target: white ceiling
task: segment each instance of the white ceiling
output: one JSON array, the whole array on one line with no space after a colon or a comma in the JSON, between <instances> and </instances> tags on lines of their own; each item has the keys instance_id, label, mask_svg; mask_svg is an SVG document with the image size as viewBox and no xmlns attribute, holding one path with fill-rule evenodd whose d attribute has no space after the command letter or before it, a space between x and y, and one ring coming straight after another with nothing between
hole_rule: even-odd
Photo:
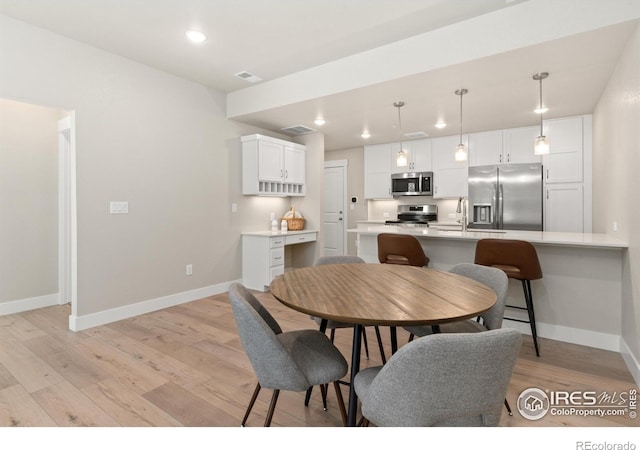
<instances>
[{"instance_id":1,"label":"white ceiling","mask_svg":"<svg viewBox=\"0 0 640 450\"><path fill-rule=\"evenodd\" d=\"M271 80L517 4L523 0L182 0L0 0L0 13L35 25L225 92L233 92L250 85L234 76L237 72L248 71L265 80ZM368 87L245 115L234 118L277 132L283 127L301 124L314 128L313 120L320 111L328 123L322 127L327 150L363 146L360 133L365 126L373 134L368 143L396 141L400 134L397 128L398 114L392 103L401 99L403 132L424 131L431 136L455 134L459 131L459 97L454 95L454 90L464 87L470 91L464 98L464 131L469 132L535 124L538 119L531 111L538 101L538 84L530 78L535 72L548 71L550 76L544 83L545 102L550 109L549 118L592 112L623 47L638 22L614 26ZM209 39L199 46L186 41L183 33L190 28L204 31ZM443 132L432 127L440 117L451 124Z\"/></svg>"}]
</instances>

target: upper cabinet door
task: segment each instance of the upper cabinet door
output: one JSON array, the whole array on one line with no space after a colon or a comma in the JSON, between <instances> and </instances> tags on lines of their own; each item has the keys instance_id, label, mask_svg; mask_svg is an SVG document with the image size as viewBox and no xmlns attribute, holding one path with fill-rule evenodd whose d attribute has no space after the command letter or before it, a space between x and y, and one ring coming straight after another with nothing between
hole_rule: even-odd
<instances>
[{"instance_id":1,"label":"upper cabinet door","mask_svg":"<svg viewBox=\"0 0 640 450\"><path fill-rule=\"evenodd\" d=\"M431 139L433 160L434 183L434 198L451 198L464 197L468 195L468 161L459 162L455 160L455 150L460 141L459 136L446 136L448 137L435 138ZM468 145L468 135L463 135L463 143Z\"/></svg>"},{"instance_id":2,"label":"upper cabinet door","mask_svg":"<svg viewBox=\"0 0 640 450\"><path fill-rule=\"evenodd\" d=\"M259 141L258 160L258 179L261 181L269 181L278 182L282 181L284 177L283 161L283 145L267 141Z\"/></svg>"},{"instance_id":3,"label":"upper cabinet door","mask_svg":"<svg viewBox=\"0 0 640 450\"><path fill-rule=\"evenodd\" d=\"M494 165L504 163L506 159L503 155L503 133L501 129L496 131L492 131L473 133L469 134L469 166L475 166Z\"/></svg>"},{"instance_id":4,"label":"upper cabinet door","mask_svg":"<svg viewBox=\"0 0 640 450\"><path fill-rule=\"evenodd\" d=\"M305 173L306 155L305 150L285 145L284 150L284 180L286 183L305 184Z\"/></svg>"},{"instance_id":5,"label":"upper cabinet door","mask_svg":"<svg viewBox=\"0 0 640 450\"><path fill-rule=\"evenodd\" d=\"M413 170L417 172L425 172L433 170L432 159L432 145L430 139L422 139L420 140L412 141L412 152L413 156L412 160L413 164Z\"/></svg>"},{"instance_id":6,"label":"upper cabinet door","mask_svg":"<svg viewBox=\"0 0 640 450\"><path fill-rule=\"evenodd\" d=\"M375 145L365 146L364 151L365 173L365 198L370 199L387 199L392 198L391 193L391 178L392 144Z\"/></svg>"},{"instance_id":7,"label":"upper cabinet door","mask_svg":"<svg viewBox=\"0 0 640 450\"><path fill-rule=\"evenodd\" d=\"M534 148L535 140L539 133L539 127L535 126L525 127L509 129L504 130L504 149L503 162L514 164L525 163L542 163L542 157L534 154Z\"/></svg>"},{"instance_id":8,"label":"upper cabinet door","mask_svg":"<svg viewBox=\"0 0 640 450\"><path fill-rule=\"evenodd\" d=\"M400 143L391 143L391 155L390 159L391 163L391 173L396 173L413 172L413 147L412 142L404 142ZM398 155L401 149L406 153L406 160L405 165L399 165Z\"/></svg>"}]
</instances>

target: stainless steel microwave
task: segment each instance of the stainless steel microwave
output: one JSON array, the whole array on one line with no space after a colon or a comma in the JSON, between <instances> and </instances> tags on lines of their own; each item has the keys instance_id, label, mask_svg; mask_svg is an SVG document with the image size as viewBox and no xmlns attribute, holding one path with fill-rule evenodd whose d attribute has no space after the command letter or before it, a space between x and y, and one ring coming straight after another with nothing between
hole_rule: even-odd
<instances>
[{"instance_id":1,"label":"stainless steel microwave","mask_svg":"<svg viewBox=\"0 0 640 450\"><path fill-rule=\"evenodd\" d=\"M433 172L410 172L408 173L397 173L391 175L391 189L393 197L406 196L429 196L433 195Z\"/></svg>"}]
</instances>

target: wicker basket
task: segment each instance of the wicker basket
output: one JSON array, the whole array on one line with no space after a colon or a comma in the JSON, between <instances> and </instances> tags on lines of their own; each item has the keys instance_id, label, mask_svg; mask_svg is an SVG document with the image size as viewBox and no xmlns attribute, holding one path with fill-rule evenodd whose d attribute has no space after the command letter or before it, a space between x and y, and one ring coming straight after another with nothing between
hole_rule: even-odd
<instances>
[{"instance_id":1,"label":"wicker basket","mask_svg":"<svg viewBox=\"0 0 640 450\"><path fill-rule=\"evenodd\" d=\"M291 231L296 231L301 230L304 228L305 220L304 218L284 218L282 219L287 221L287 229Z\"/></svg>"}]
</instances>

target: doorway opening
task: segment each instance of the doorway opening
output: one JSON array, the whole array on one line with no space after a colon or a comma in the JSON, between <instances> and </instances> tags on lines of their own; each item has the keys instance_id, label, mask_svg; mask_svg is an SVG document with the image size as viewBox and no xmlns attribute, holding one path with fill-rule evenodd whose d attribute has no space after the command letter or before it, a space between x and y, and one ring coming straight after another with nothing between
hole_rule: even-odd
<instances>
[{"instance_id":1,"label":"doorway opening","mask_svg":"<svg viewBox=\"0 0 640 450\"><path fill-rule=\"evenodd\" d=\"M59 279L59 304L71 303L72 310L69 323L71 329L71 317L77 315L77 232L76 209L75 142L75 114L73 110L69 115L58 122L58 161L59 229L59 263L58 267Z\"/></svg>"}]
</instances>

